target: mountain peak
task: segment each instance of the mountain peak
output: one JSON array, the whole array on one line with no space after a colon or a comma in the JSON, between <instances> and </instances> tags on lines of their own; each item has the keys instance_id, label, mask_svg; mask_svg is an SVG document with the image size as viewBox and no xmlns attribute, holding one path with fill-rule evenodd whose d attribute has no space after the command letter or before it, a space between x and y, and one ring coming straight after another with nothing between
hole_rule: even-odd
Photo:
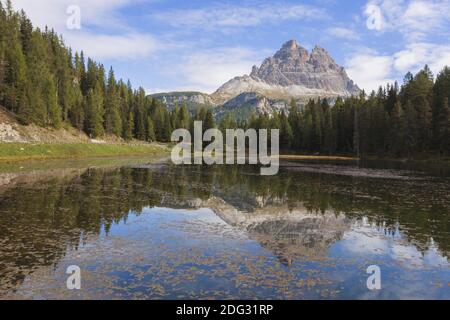
<instances>
[{"instance_id":1,"label":"mountain peak","mask_svg":"<svg viewBox=\"0 0 450 320\"><path fill-rule=\"evenodd\" d=\"M306 60L309 55L308 51L305 48L301 47L299 43L295 40L290 40L288 41L282 45L281 49L277 51L275 55L272 57L275 59L284 60L295 59L302 60Z\"/></svg>"},{"instance_id":2,"label":"mountain peak","mask_svg":"<svg viewBox=\"0 0 450 320\"><path fill-rule=\"evenodd\" d=\"M292 39L283 44L282 49L297 50L300 46L296 39Z\"/></svg>"},{"instance_id":3,"label":"mountain peak","mask_svg":"<svg viewBox=\"0 0 450 320\"><path fill-rule=\"evenodd\" d=\"M325 49L317 45L310 53L295 40L289 40L282 45L281 49L276 52L274 56L265 59L260 67L253 66L250 76L239 77L227 83L216 92L216 95L225 98L229 98L234 97L243 92L254 92L264 94L270 93L270 97L289 99L290 97L300 98L308 96L325 97L348 96L357 94L360 90L347 75L343 67L339 66Z\"/></svg>"},{"instance_id":4,"label":"mountain peak","mask_svg":"<svg viewBox=\"0 0 450 320\"><path fill-rule=\"evenodd\" d=\"M323 52L328 53L324 48L318 45L315 45L315 46L312 51L312 53L315 52Z\"/></svg>"}]
</instances>

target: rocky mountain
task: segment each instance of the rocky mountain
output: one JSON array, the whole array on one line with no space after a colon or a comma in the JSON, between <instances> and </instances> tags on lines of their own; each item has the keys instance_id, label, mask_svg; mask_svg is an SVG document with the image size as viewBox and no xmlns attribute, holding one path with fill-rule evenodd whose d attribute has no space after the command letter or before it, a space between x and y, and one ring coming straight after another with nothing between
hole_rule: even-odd
<instances>
[{"instance_id":1,"label":"rocky mountain","mask_svg":"<svg viewBox=\"0 0 450 320\"><path fill-rule=\"evenodd\" d=\"M334 98L338 96L349 96L357 94L360 90L348 76L343 67L339 66L323 48L316 46L310 53L304 48L300 46L296 40L290 40L284 44L280 50L272 57L265 59L260 67L254 66L250 75L235 78L222 85L212 96L213 100L221 104L243 93L250 92L258 93L268 98L286 100L293 98L305 101L311 98L322 97Z\"/></svg>"},{"instance_id":2,"label":"rocky mountain","mask_svg":"<svg viewBox=\"0 0 450 320\"><path fill-rule=\"evenodd\" d=\"M216 107L216 113L220 115L231 111L244 116L254 111L261 112L268 112L287 109L289 100L294 99L301 104L305 103L312 98L328 98L332 101L339 96L344 97L358 94L360 90L356 84L349 78L344 68L338 65L326 50L317 45L310 53L295 40L290 40L283 45L275 55L264 60L260 67L254 66L250 74L236 77L227 82L211 95L195 92L178 92L153 95L172 107L176 103L180 104L185 101L193 108L203 105Z\"/></svg>"},{"instance_id":3,"label":"rocky mountain","mask_svg":"<svg viewBox=\"0 0 450 320\"><path fill-rule=\"evenodd\" d=\"M167 93L162 93L152 94L151 97L158 99L168 106L172 110L176 105L180 106L184 103L186 103L189 110L190 109L195 108L200 105L211 106L217 105L212 99L211 96L205 93L197 92L169 92Z\"/></svg>"},{"instance_id":4,"label":"rocky mountain","mask_svg":"<svg viewBox=\"0 0 450 320\"><path fill-rule=\"evenodd\" d=\"M289 104L287 100L278 100L270 99L261 94L253 92L246 92L240 94L224 103L223 105L215 109L216 117L221 118L222 114L231 113L235 115L237 119L248 119L255 110L260 113L266 113L270 114L276 111L280 112L287 109Z\"/></svg>"}]
</instances>

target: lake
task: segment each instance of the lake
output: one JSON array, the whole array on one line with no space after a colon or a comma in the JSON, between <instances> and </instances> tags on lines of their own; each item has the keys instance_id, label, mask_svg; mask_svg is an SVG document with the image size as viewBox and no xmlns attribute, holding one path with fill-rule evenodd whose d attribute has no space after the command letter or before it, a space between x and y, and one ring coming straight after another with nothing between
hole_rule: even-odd
<instances>
[{"instance_id":1,"label":"lake","mask_svg":"<svg viewBox=\"0 0 450 320\"><path fill-rule=\"evenodd\" d=\"M128 161L119 165L63 168L24 171L0 173L0 299L407 299L450 299L450 179L447 171L431 166L430 170L418 170L404 164L381 163L283 162L278 176L259 176L259 168L250 166L175 166L168 162ZM67 268L73 265L79 266L81 273L81 290L70 290L66 288ZM380 267L381 290L369 290L367 286L367 268L373 265Z\"/></svg>"}]
</instances>

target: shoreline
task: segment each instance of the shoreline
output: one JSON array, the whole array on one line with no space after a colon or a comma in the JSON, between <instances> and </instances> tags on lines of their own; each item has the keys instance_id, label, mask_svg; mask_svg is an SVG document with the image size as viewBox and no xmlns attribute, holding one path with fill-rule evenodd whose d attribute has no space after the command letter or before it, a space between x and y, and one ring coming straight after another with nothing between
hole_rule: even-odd
<instances>
[{"instance_id":1,"label":"shoreline","mask_svg":"<svg viewBox=\"0 0 450 320\"><path fill-rule=\"evenodd\" d=\"M150 155L149 156L170 154L170 150L167 145L154 143L150 144L108 144L80 143L8 143L1 142L0 145L0 163L17 162L36 160L80 159L85 159L99 157L140 156Z\"/></svg>"},{"instance_id":2,"label":"shoreline","mask_svg":"<svg viewBox=\"0 0 450 320\"><path fill-rule=\"evenodd\" d=\"M79 160L97 158L107 158L133 156L141 156L170 155L170 144L156 143L141 144L125 143L106 143L102 144L92 143L65 143L57 142L53 143L43 142L0 142L0 163L4 164L10 163L32 161L55 160ZM362 161L360 162L368 161L372 162L383 161L402 163L419 163L450 164L450 159L446 157L431 156L414 159L398 158L379 158L375 156L367 156L363 158L350 155L323 155L291 154L280 154L280 160L289 161L289 160L308 161Z\"/></svg>"}]
</instances>

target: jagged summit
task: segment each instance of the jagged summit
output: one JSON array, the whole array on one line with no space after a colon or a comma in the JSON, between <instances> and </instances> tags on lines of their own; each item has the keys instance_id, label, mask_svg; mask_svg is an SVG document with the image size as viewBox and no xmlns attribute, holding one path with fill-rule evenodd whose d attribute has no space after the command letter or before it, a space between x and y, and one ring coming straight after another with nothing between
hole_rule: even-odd
<instances>
[{"instance_id":1,"label":"jagged summit","mask_svg":"<svg viewBox=\"0 0 450 320\"><path fill-rule=\"evenodd\" d=\"M299 86L303 86L310 89L318 89L337 93L342 92L345 96L360 91L351 81L348 77L343 68L338 65L326 50L321 47L317 46L310 53L295 40L290 40L284 44L280 50L272 57L265 59L260 68L254 67L250 76L256 80L262 81L272 85L277 85L285 87L294 85Z\"/></svg>"},{"instance_id":2,"label":"jagged summit","mask_svg":"<svg viewBox=\"0 0 450 320\"><path fill-rule=\"evenodd\" d=\"M293 39L291 40L290 40L283 44L282 49L287 49L294 50L300 47L299 42L298 44L297 40Z\"/></svg>"},{"instance_id":3,"label":"jagged summit","mask_svg":"<svg viewBox=\"0 0 450 320\"><path fill-rule=\"evenodd\" d=\"M249 76L237 77L229 81L216 91L212 96L220 101L224 102L244 92L255 92L271 98L283 99L296 98L326 97L347 96L357 94L360 90L347 75L343 67L339 66L324 48L317 46L310 52L299 44L297 40L289 40L271 57L264 60L260 67L254 66Z\"/></svg>"}]
</instances>

